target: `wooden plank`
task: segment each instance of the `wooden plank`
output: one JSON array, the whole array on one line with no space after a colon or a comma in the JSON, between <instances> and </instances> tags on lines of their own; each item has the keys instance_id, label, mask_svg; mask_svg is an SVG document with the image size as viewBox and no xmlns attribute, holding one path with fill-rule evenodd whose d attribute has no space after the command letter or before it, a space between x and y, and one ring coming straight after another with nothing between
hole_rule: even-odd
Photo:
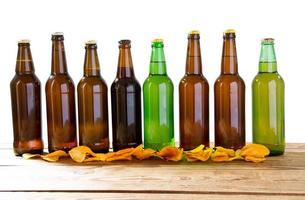
<instances>
[{"instance_id":1,"label":"wooden plank","mask_svg":"<svg viewBox=\"0 0 305 200\"><path fill-rule=\"evenodd\" d=\"M13 166L1 166L0 171L0 176L2 180L6 180L5 184L1 184L0 190L5 191L103 191L144 191L149 192L172 191L177 192L181 191L198 192L228 192L241 194L250 192L256 194L266 194L270 193L277 194L305 194L305 170L283 170L279 169L275 170L270 169L260 170L242 170L230 169L230 164L221 164L222 168L215 169L207 168L208 165L155 165L143 167L128 165L110 165L88 166L55 166L51 165ZM256 165L258 169L260 165Z\"/></svg>"},{"instance_id":2,"label":"wooden plank","mask_svg":"<svg viewBox=\"0 0 305 200\"><path fill-rule=\"evenodd\" d=\"M0 186L0 191L5 192L0 194L12 194L9 192L26 192L27 194L31 192L35 195L45 194L49 192L56 192L53 194L88 193L93 195L97 193L107 194L118 193L127 198L126 193L135 194L134 197L147 193L156 195L170 193L176 195L178 200L181 194L186 195L212 195L220 199L224 199L221 195L235 197L239 195L244 195L240 198L248 198L249 195L255 195L269 200L270 195L283 195L288 199L305 195L305 151L295 151L303 148L303 144L296 145L287 145L287 153L283 156L273 157L269 157L267 161L263 163L257 164L238 161L223 163L203 162L205 163L169 162L157 160L122 162L117 162L104 164L100 163L78 164L67 160L57 163L50 163L39 160L23 160L22 158L14 156L11 149L0 149L0 174L1 180L5 180ZM113 197L115 200L121 196ZM157 195L156 198L162 198Z\"/></svg>"},{"instance_id":3,"label":"wooden plank","mask_svg":"<svg viewBox=\"0 0 305 200\"><path fill-rule=\"evenodd\" d=\"M157 199L162 200L175 199L179 200L192 199L199 199L199 198L203 199L224 200L242 199L253 200L304 200L304 196L292 195L253 195L245 194L247 195L239 194L169 194L163 193L159 194L153 193L128 193L130 192L122 193L106 193L94 192L92 193L70 192L20 192L16 193L10 192L0 192L0 199L46 199L50 200L55 199L63 199L67 200L74 199L88 199L97 200L104 199L123 200L146 199Z\"/></svg>"}]
</instances>

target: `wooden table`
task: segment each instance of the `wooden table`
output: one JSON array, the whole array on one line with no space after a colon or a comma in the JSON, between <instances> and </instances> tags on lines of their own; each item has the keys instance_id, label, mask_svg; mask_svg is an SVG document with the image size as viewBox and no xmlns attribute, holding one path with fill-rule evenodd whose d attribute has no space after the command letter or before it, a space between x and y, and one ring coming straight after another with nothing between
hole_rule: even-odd
<instances>
[{"instance_id":1,"label":"wooden table","mask_svg":"<svg viewBox=\"0 0 305 200\"><path fill-rule=\"evenodd\" d=\"M267 161L258 164L241 161L235 161L227 163L198 162L194 163L180 162L176 163L157 160L116 162L107 164L99 163L79 164L66 160L56 163L50 163L40 160L25 160L14 156L11 148L0 148L0 199L32 199L36 198L59 199L102 199L106 198L117 199L193 199L201 198L208 199L256 199L305 199L305 144L287 144L286 155L277 157L268 157Z\"/></svg>"}]
</instances>

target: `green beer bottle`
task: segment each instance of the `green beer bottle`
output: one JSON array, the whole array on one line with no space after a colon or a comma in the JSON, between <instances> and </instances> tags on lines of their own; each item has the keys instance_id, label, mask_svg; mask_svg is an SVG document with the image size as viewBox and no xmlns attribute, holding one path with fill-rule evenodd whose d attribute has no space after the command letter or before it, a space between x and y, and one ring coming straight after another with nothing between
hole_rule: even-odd
<instances>
[{"instance_id":1,"label":"green beer bottle","mask_svg":"<svg viewBox=\"0 0 305 200\"><path fill-rule=\"evenodd\" d=\"M253 142L265 145L270 149L270 155L280 155L284 153L285 146L284 121L284 82L282 78L277 71L277 65L275 53L274 48L274 40L271 38L267 38L262 40L261 44L262 44L260 56L259 67L259 71L258 75L254 79L252 85L253 111Z\"/></svg>"},{"instance_id":2,"label":"green beer bottle","mask_svg":"<svg viewBox=\"0 0 305 200\"><path fill-rule=\"evenodd\" d=\"M166 146L175 146L174 135L174 122L173 99L173 84L171 80L167 75L166 70L166 65L164 53L163 48L164 47L163 40L159 39L155 39L152 43L152 51L150 63L150 70L149 77L145 81L143 86L144 104L144 147L153 149L158 150Z\"/></svg>"}]
</instances>

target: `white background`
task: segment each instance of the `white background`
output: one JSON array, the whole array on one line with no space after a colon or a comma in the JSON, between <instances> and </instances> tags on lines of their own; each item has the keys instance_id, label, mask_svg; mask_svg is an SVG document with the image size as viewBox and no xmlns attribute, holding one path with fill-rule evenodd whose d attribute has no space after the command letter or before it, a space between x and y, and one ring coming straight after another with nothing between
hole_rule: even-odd
<instances>
[{"instance_id":1,"label":"white background","mask_svg":"<svg viewBox=\"0 0 305 200\"><path fill-rule=\"evenodd\" d=\"M243 0L205 1L201 0L175 1L156 0L146 1L142 0L80 1L56 0L48 1L35 0L20 1L12 0L0 3L1 40L0 55L1 82L0 87L1 96L0 111L0 143L12 143L13 138L9 84L15 73L15 63L17 52L17 40L22 39L30 39L36 73L42 84L42 102L43 136L46 142L47 131L46 126L46 113L44 87L51 70L51 33L57 31L64 32L66 52L69 72L73 79L76 86L82 76L84 55L84 41L91 39L97 40L102 75L106 81L109 89L116 74L118 55L118 40L123 39L131 39L133 60L136 77L142 85L148 75L150 54L151 48L150 43L153 38L160 37L164 39L167 64L167 71L175 86L175 136L178 141L179 135L178 84L184 73L187 43L187 33L193 29L201 30L201 43L203 63L203 72L210 85L210 139L214 141L214 121L213 84L220 72L220 67L222 47L222 32L229 27L237 30L237 48L239 67L239 72L246 84L246 119L247 141L251 141L252 136L251 109L251 83L258 70L258 61L260 49L260 39L264 37L274 37L278 63L278 70L285 80L286 86L286 142L305 142L305 100L304 89L305 68L304 63L305 30L304 26L305 10L302 1L256 0L251 2ZM111 126L111 114L109 117Z\"/></svg>"}]
</instances>

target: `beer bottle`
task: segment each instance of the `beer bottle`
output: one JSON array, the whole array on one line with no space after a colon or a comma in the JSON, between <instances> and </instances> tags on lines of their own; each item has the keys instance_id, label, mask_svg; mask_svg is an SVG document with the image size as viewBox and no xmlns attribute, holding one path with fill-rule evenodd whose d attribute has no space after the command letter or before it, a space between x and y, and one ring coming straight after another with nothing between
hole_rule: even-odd
<instances>
[{"instance_id":1,"label":"beer bottle","mask_svg":"<svg viewBox=\"0 0 305 200\"><path fill-rule=\"evenodd\" d=\"M97 51L97 45L95 41L88 41L85 46L86 51L84 65L84 75L78 84L77 88L78 94L78 104L79 126L79 145L84 145L89 147L95 152L101 152L103 153L108 152L109 148L108 120L108 109L107 90L107 86L104 80L100 74L100 69Z\"/></svg>"},{"instance_id":2,"label":"beer bottle","mask_svg":"<svg viewBox=\"0 0 305 200\"><path fill-rule=\"evenodd\" d=\"M42 130L41 119L41 88L39 79L36 77L30 48L30 44L29 40L22 40L18 42L18 52L15 71L16 73L10 84L11 97L14 140L13 144L15 155L21 155L24 153L41 154L43 151Z\"/></svg>"},{"instance_id":3,"label":"beer bottle","mask_svg":"<svg viewBox=\"0 0 305 200\"><path fill-rule=\"evenodd\" d=\"M245 86L244 82L238 73L237 64L237 59L235 39L235 31L230 29L225 31L223 37L223 48L221 70L221 75L217 79L214 86L215 99L214 103L215 107L215 146L221 146L228 148L239 149L245 145Z\"/></svg>"},{"instance_id":4,"label":"beer bottle","mask_svg":"<svg viewBox=\"0 0 305 200\"><path fill-rule=\"evenodd\" d=\"M265 145L270 149L270 155L280 155L284 153L285 146L284 105L284 82L282 78L277 71L277 65L275 53L274 48L274 40L271 38L267 38L262 40L261 45L262 45L261 49L259 65L259 72L254 79L252 85L253 111L253 142Z\"/></svg>"},{"instance_id":5,"label":"beer bottle","mask_svg":"<svg viewBox=\"0 0 305 200\"><path fill-rule=\"evenodd\" d=\"M173 84L171 80L167 75L166 70L166 66L164 53L163 46L164 48L163 39L155 39L152 43L152 50L150 64L150 70L148 78L145 80L143 88L144 102L144 142L145 148L150 148L158 150L166 146L175 146L174 135L174 121L173 98Z\"/></svg>"},{"instance_id":6,"label":"beer bottle","mask_svg":"<svg viewBox=\"0 0 305 200\"><path fill-rule=\"evenodd\" d=\"M67 151L76 146L77 146L76 131L75 101L75 91L74 84L71 78L68 73L67 68L65 52L64 47L64 37L62 33L54 33L52 36L52 63L51 74L46 84L45 91L46 89L46 98L48 133L48 148L50 153L56 150L63 150Z\"/></svg>"},{"instance_id":7,"label":"beer bottle","mask_svg":"<svg viewBox=\"0 0 305 200\"><path fill-rule=\"evenodd\" d=\"M134 74L131 53L130 49L131 47L131 40L120 40L119 43L119 55L117 73L116 77L114 81L111 86L112 119L113 137L113 150L115 151L126 148L132 147L136 147L142 143L142 136L141 113L141 89L140 85L136 79Z\"/></svg>"},{"instance_id":8,"label":"beer bottle","mask_svg":"<svg viewBox=\"0 0 305 200\"><path fill-rule=\"evenodd\" d=\"M179 85L179 96L180 118L180 146L186 150L190 150L196 148L198 145L203 144L206 146L209 146L209 86L208 82L202 73L201 53L200 46L200 35L199 31L192 31L188 36L188 44L186 66L186 72Z\"/></svg>"}]
</instances>

